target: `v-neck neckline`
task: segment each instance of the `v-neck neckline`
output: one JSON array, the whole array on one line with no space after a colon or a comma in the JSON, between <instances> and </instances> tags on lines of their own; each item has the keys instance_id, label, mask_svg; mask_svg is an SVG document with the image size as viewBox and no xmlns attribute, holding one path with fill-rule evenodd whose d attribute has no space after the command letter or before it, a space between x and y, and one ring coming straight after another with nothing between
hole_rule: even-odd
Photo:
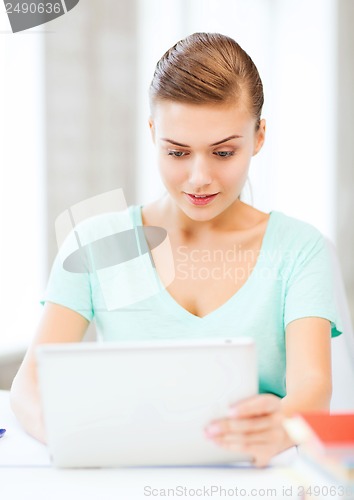
<instances>
[{"instance_id":1,"label":"v-neck neckline","mask_svg":"<svg viewBox=\"0 0 354 500\"><path fill-rule=\"evenodd\" d=\"M154 268L155 273L160 289L160 297L169 308L173 314L176 314L188 321L193 321L201 324L214 318L216 318L226 310L227 310L234 301L244 294L247 289L254 280L262 264L272 229L275 211L270 211L269 216L256 262L249 276L242 286L228 299L222 304L202 317L195 315L187 310L180 304L174 298L167 290L163 284L155 267ZM137 224L143 226L142 211L143 205L138 205L133 207L136 210L133 216Z\"/></svg>"}]
</instances>

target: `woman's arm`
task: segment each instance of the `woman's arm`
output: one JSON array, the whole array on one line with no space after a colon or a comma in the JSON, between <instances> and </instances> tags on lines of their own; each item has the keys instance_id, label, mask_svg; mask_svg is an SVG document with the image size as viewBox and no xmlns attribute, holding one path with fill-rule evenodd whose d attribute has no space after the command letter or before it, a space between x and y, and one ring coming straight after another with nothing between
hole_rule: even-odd
<instances>
[{"instance_id":1,"label":"woman's arm","mask_svg":"<svg viewBox=\"0 0 354 500\"><path fill-rule=\"evenodd\" d=\"M287 394L282 401L282 411L284 415L290 416L296 412L312 410L329 410L332 391L331 358L331 326L328 320L320 318L311 317L297 320L288 324L286 331L286 384Z\"/></svg>"},{"instance_id":2,"label":"woman's arm","mask_svg":"<svg viewBox=\"0 0 354 500\"><path fill-rule=\"evenodd\" d=\"M11 389L10 398L12 408L15 414L27 432L40 441L45 442L45 430L43 424L41 406L37 381L37 374L35 354L35 349L39 344L52 343L78 342L82 340L89 323L85 318L78 313L63 306L51 303L46 303L44 307L43 315L35 337L28 350L17 374L14 379Z\"/></svg>"},{"instance_id":3,"label":"woman's arm","mask_svg":"<svg viewBox=\"0 0 354 500\"><path fill-rule=\"evenodd\" d=\"M328 410L331 397L331 365L330 342L330 322L324 319L312 317L296 320L290 323L286 330L286 346L287 368L286 373L287 395L282 399L272 394L261 394L238 403L231 408L229 417L212 423L206 430L206 435L218 444L229 449L248 454L253 457L255 465L262 466L267 465L272 456L288 448L294 444L288 436L282 424L284 418L300 411Z\"/></svg>"}]
</instances>

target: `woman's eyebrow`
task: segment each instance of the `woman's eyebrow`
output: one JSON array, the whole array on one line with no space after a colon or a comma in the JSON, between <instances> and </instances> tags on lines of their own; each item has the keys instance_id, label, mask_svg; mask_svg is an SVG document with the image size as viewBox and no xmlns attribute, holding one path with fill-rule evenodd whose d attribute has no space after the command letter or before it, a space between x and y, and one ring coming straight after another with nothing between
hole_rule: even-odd
<instances>
[{"instance_id":1,"label":"woman's eyebrow","mask_svg":"<svg viewBox=\"0 0 354 500\"><path fill-rule=\"evenodd\" d=\"M242 138L244 136L237 135L233 135L226 138L216 142L210 145L210 147L213 146L219 145L232 139ZM168 142L174 145L184 147L191 147L191 146L184 144L178 142L171 139L165 138L161 138L162 141Z\"/></svg>"}]
</instances>

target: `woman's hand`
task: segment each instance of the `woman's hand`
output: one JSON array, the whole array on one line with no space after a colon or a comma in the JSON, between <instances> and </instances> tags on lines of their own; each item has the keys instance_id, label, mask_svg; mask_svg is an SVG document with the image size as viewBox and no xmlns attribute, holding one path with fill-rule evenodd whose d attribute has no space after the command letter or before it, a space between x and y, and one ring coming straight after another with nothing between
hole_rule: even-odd
<instances>
[{"instance_id":1,"label":"woman's hand","mask_svg":"<svg viewBox=\"0 0 354 500\"><path fill-rule=\"evenodd\" d=\"M46 440L45 428L43 421L40 396L37 378L37 368L35 352L38 345L43 344L56 343L81 342L89 323L82 315L70 309L63 306L47 302L44 308L43 315L36 334L13 381L10 396L11 407L17 418L27 432L41 442L45 444Z\"/></svg>"},{"instance_id":2,"label":"woman's hand","mask_svg":"<svg viewBox=\"0 0 354 500\"><path fill-rule=\"evenodd\" d=\"M205 428L206 436L218 445L237 452L244 453L253 457L255 465L261 467L267 465L272 457L278 453L294 445L287 434L282 424L285 417L281 411L281 399L275 395L269 394L262 394L242 401L230 407L229 417L213 421Z\"/></svg>"}]
</instances>

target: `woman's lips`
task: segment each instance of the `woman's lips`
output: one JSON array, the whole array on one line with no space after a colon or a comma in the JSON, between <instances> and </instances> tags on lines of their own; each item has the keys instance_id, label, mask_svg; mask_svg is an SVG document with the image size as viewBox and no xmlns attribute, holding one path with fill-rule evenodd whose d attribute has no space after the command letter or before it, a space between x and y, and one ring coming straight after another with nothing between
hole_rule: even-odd
<instances>
[{"instance_id":1,"label":"woman's lips","mask_svg":"<svg viewBox=\"0 0 354 500\"><path fill-rule=\"evenodd\" d=\"M188 193L185 193L185 194L189 200L193 205L201 206L209 204L217 195L218 193L207 195L209 194L197 195L192 194Z\"/></svg>"}]
</instances>

